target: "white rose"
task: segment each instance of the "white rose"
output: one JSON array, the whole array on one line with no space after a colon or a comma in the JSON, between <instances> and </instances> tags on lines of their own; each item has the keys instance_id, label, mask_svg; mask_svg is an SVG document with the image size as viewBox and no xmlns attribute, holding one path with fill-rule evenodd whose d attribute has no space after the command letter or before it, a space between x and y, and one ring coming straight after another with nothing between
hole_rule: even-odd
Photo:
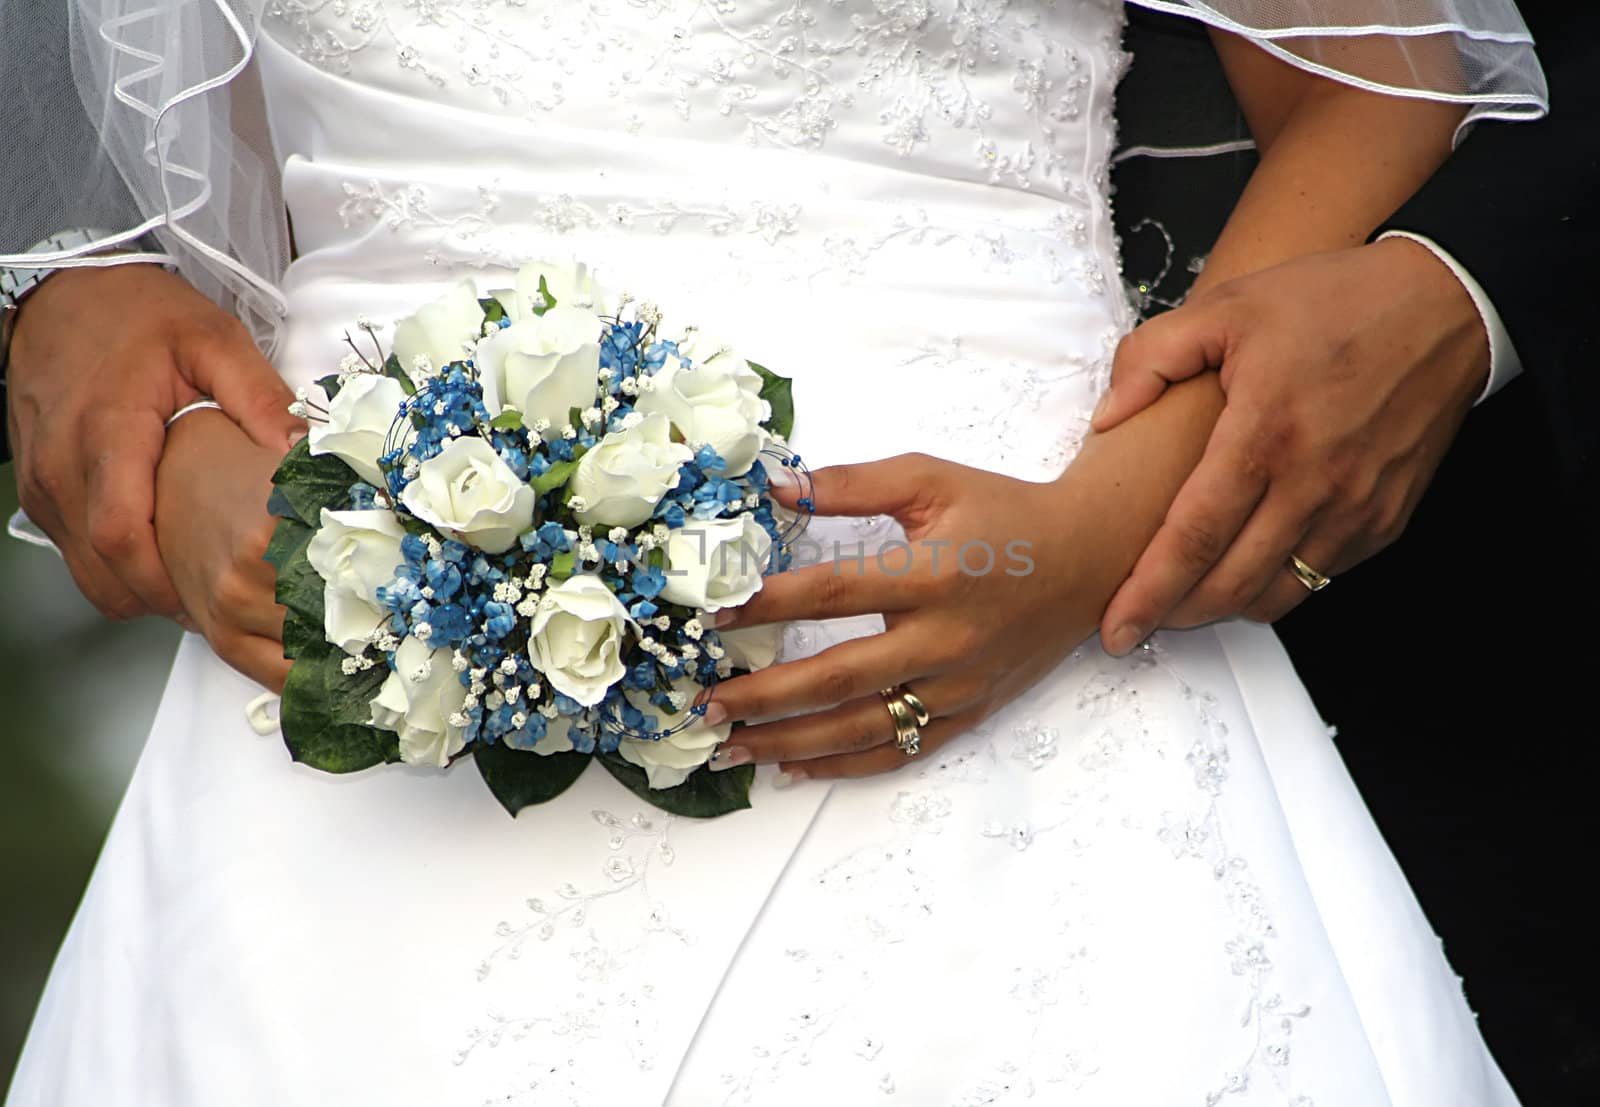
<instances>
[{"instance_id":1,"label":"white rose","mask_svg":"<svg viewBox=\"0 0 1600 1107\"><path fill-rule=\"evenodd\" d=\"M783 623L770 623L745 628L716 631L724 652L724 658L733 668L756 672L774 665L782 641Z\"/></svg>"},{"instance_id":2,"label":"white rose","mask_svg":"<svg viewBox=\"0 0 1600 1107\"><path fill-rule=\"evenodd\" d=\"M772 543L768 532L748 513L734 518L691 523L685 527L671 531L665 545L665 586L660 595L664 600L710 612L741 605L762 588L763 574L769 566Z\"/></svg>"},{"instance_id":3,"label":"white rose","mask_svg":"<svg viewBox=\"0 0 1600 1107\"><path fill-rule=\"evenodd\" d=\"M464 747L464 728L451 725L450 718L461 711L467 693L451 663L451 651L444 649L432 650L415 637L407 637L396 652L395 667L371 704L370 724L398 733L400 758L407 763L443 766Z\"/></svg>"},{"instance_id":4,"label":"white rose","mask_svg":"<svg viewBox=\"0 0 1600 1107\"><path fill-rule=\"evenodd\" d=\"M310 452L314 455L334 454L350 466L362 479L379 488L386 487L377 460L383 455L385 442L407 397L399 381L374 373L361 373L345 383L328 405L326 421L312 422L308 437Z\"/></svg>"},{"instance_id":5,"label":"white rose","mask_svg":"<svg viewBox=\"0 0 1600 1107\"><path fill-rule=\"evenodd\" d=\"M725 476L736 477L746 473L771 438L761 423L771 416L770 405L760 397L763 380L745 361L697 335L681 347L687 357L702 356L692 367L683 360L671 359L652 375L653 387L638 398L635 409L644 413L664 413L691 446L711 445L726 463Z\"/></svg>"},{"instance_id":6,"label":"white rose","mask_svg":"<svg viewBox=\"0 0 1600 1107\"><path fill-rule=\"evenodd\" d=\"M416 357L425 356L435 369L468 357L468 344L475 342L482 331L483 313L473 281L461 280L443 296L396 324L393 339L393 351L403 368L409 373Z\"/></svg>"},{"instance_id":7,"label":"white rose","mask_svg":"<svg viewBox=\"0 0 1600 1107\"><path fill-rule=\"evenodd\" d=\"M655 790L681 785L693 771L706 763L719 744L727 739L732 729L731 721L710 728L697 721L682 730L663 738L650 740L622 737L617 750L625 759L646 771L649 786ZM626 694L635 707L656 718L656 730L667 730L690 719L689 708L673 713L650 703L646 694L631 691ZM686 697L686 704L692 704L702 687L688 678L681 678L673 683L673 689Z\"/></svg>"},{"instance_id":8,"label":"white rose","mask_svg":"<svg viewBox=\"0 0 1600 1107\"><path fill-rule=\"evenodd\" d=\"M598 578L589 574L578 574L550 588L539 602L529 628L529 654L535 668L544 674L552 687L586 707L600 703L611 686L625 675L621 654L624 629L631 621L627 611L611 590Z\"/></svg>"},{"instance_id":9,"label":"white rose","mask_svg":"<svg viewBox=\"0 0 1600 1107\"><path fill-rule=\"evenodd\" d=\"M328 640L352 655L363 651L373 630L388 619L388 614L377 604L377 590L392 580L398 567L405 561L400 547L405 531L389 510L336 511L322 509L320 528L307 545L307 561L325 582L325 633Z\"/></svg>"},{"instance_id":10,"label":"white rose","mask_svg":"<svg viewBox=\"0 0 1600 1107\"><path fill-rule=\"evenodd\" d=\"M676 484L680 465L692 458L694 452L685 445L671 441L669 420L658 413L649 415L629 430L608 433L598 444L580 459L567 487L583 501L583 510L574 511L580 522L594 526L633 527L649 519L664 494Z\"/></svg>"},{"instance_id":11,"label":"white rose","mask_svg":"<svg viewBox=\"0 0 1600 1107\"><path fill-rule=\"evenodd\" d=\"M534 307L539 298L541 276L557 306L583 308L601 316L608 313L606 296L585 264L558 265L547 262L533 262L524 266L517 275L514 289L496 290L490 294L500 302L510 319L515 323L534 316Z\"/></svg>"},{"instance_id":12,"label":"white rose","mask_svg":"<svg viewBox=\"0 0 1600 1107\"><path fill-rule=\"evenodd\" d=\"M544 434L545 439L559 438L573 408L584 410L595 406L599 392L597 384L602 323L596 315L578 308L556 307L542 318L532 315L503 329L482 343L475 359L483 385L485 406L493 417L509 406L518 410L529 429L541 417L551 424Z\"/></svg>"},{"instance_id":13,"label":"white rose","mask_svg":"<svg viewBox=\"0 0 1600 1107\"><path fill-rule=\"evenodd\" d=\"M416 478L407 486L401 497L406 507L419 518L490 554L504 553L531 524L538 495L510 469L486 440L473 437L454 439L439 454L421 464Z\"/></svg>"}]
</instances>

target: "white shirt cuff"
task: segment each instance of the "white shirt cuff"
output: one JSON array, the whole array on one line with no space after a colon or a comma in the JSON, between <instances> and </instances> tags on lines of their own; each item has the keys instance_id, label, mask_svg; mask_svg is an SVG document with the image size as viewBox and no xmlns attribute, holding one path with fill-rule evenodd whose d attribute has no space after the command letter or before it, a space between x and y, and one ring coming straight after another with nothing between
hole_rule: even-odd
<instances>
[{"instance_id":1,"label":"white shirt cuff","mask_svg":"<svg viewBox=\"0 0 1600 1107\"><path fill-rule=\"evenodd\" d=\"M1505 326L1487 293L1457 260L1429 237L1405 231L1391 230L1379 235L1378 240L1398 237L1410 240L1426 248L1455 275L1473 302L1486 330L1490 346L1490 366L1487 382L1475 403L1481 403L1518 375L1522 369L1520 358Z\"/></svg>"},{"instance_id":2,"label":"white shirt cuff","mask_svg":"<svg viewBox=\"0 0 1600 1107\"><path fill-rule=\"evenodd\" d=\"M60 550L49 536L30 519L23 510L19 509L11 517L7 526L7 531L11 537L32 545L51 550L59 554Z\"/></svg>"}]
</instances>

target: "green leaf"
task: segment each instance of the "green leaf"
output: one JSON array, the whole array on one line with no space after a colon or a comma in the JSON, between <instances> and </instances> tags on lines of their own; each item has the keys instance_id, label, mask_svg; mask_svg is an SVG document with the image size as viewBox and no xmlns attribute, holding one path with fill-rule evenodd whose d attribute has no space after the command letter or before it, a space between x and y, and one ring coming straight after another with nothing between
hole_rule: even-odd
<instances>
[{"instance_id":1,"label":"green leaf","mask_svg":"<svg viewBox=\"0 0 1600 1107\"><path fill-rule=\"evenodd\" d=\"M560 581L570 578L576 569L576 551L569 550L554 556L552 560L548 576L553 580Z\"/></svg>"},{"instance_id":2,"label":"green leaf","mask_svg":"<svg viewBox=\"0 0 1600 1107\"><path fill-rule=\"evenodd\" d=\"M547 802L568 789L590 764L590 755L573 751L548 755L513 749L500 744L477 747L474 756L479 771L493 795L513 817L525 807Z\"/></svg>"},{"instance_id":3,"label":"green leaf","mask_svg":"<svg viewBox=\"0 0 1600 1107\"><path fill-rule=\"evenodd\" d=\"M581 433L585 427L582 418L582 409L575 406L569 409L569 421L571 426Z\"/></svg>"},{"instance_id":4,"label":"green leaf","mask_svg":"<svg viewBox=\"0 0 1600 1107\"><path fill-rule=\"evenodd\" d=\"M792 380L779 376L758 363L748 362L750 366L761 376L764 384L759 395L771 405L772 416L764 425L770 430L787 438L792 434L795 419L792 391Z\"/></svg>"},{"instance_id":5,"label":"green leaf","mask_svg":"<svg viewBox=\"0 0 1600 1107\"><path fill-rule=\"evenodd\" d=\"M533 478L530 483L535 492L542 496L554 490L565 486L577 467L577 461L559 461L551 464L545 472Z\"/></svg>"},{"instance_id":6,"label":"green leaf","mask_svg":"<svg viewBox=\"0 0 1600 1107\"><path fill-rule=\"evenodd\" d=\"M538 289L543 299L542 305L534 309L535 314L541 317L551 308L557 306L557 301L549 289L546 276L540 275Z\"/></svg>"},{"instance_id":7,"label":"green leaf","mask_svg":"<svg viewBox=\"0 0 1600 1107\"><path fill-rule=\"evenodd\" d=\"M310 527L296 519L279 519L264 558L277 569L275 597L291 614L312 627L321 628L325 620L324 597L326 584L311 566L307 556L307 548L315 533Z\"/></svg>"},{"instance_id":8,"label":"green leaf","mask_svg":"<svg viewBox=\"0 0 1600 1107\"><path fill-rule=\"evenodd\" d=\"M484 323L498 326L499 322L506 317L506 310L498 299L490 297L479 299L478 303L484 312Z\"/></svg>"},{"instance_id":9,"label":"green leaf","mask_svg":"<svg viewBox=\"0 0 1600 1107\"><path fill-rule=\"evenodd\" d=\"M337 683L330 678L328 694L331 718L335 723L367 727L371 719L371 702L378 694L390 673L389 665L381 661L372 668L348 675L337 669ZM343 653L335 649L331 655L336 662L342 661Z\"/></svg>"},{"instance_id":10,"label":"green leaf","mask_svg":"<svg viewBox=\"0 0 1600 1107\"><path fill-rule=\"evenodd\" d=\"M294 760L329 773L348 773L399 760L397 735L368 726L340 722L335 716L337 706L344 715L352 679L339 670L343 654L322 643L320 648L307 648L292 666L281 701L280 724L286 745Z\"/></svg>"},{"instance_id":11,"label":"green leaf","mask_svg":"<svg viewBox=\"0 0 1600 1107\"><path fill-rule=\"evenodd\" d=\"M657 790L649 788L646 771L614 753L598 755L598 759L615 778L637 796L655 806L674 814L697 818L710 818L750 807L749 792L754 776L754 765L745 765L714 773L707 766L696 770L680 785L673 788Z\"/></svg>"},{"instance_id":12,"label":"green leaf","mask_svg":"<svg viewBox=\"0 0 1600 1107\"><path fill-rule=\"evenodd\" d=\"M362 479L341 460L330 454L313 456L310 452L309 439L304 439L289 451L273 477L274 484L287 500L298 518L310 524L320 525L322 508L341 510L348 508L350 502L349 489Z\"/></svg>"},{"instance_id":13,"label":"green leaf","mask_svg":"<svg viewBox=\"0 0 1600 1107\"><path fill-rule=\"evenodd\" d=\"M510 409L503 411L491 420L490 426L497 430L515 430L524 428L522 414L518 411Z\"/></svg>"},{"instance_id":14,"label":"green leaf","mask_svg":"<svg viewBox=\"0 0 1600 1107\"><path fill-rule=\"evenodd\" d=\"M409 374L401 365L397 355L391 352L385 360L382 368L385 375L399 383L408 396L416 395L417 388Z\"/></svg>"},{"instance_id":15,"label":"green leaf","mask_svg":"<svg viewBox=\"0 0 1600 1107\"><path fill-rule=\"evenodd\" d=\"M326 645L324 630L321 621L314 624L292 611L286 613L282 634L283 654L285 658L292 660L296 659L306 652Z\"/></svg>"},{"instance_id":16,"label":"green leaf","mask_svg":"<svg viewBox=\"0 0 1600 1107\"><path fill-rule=\"evenodd\" d=\"M315 531L311 527L294 515L280 517L262 559L280 571L299 554L303 554Z\"/></svg>"},{"instance_id":17,"label":"green leaf","mask_svg":"<svg viewBox=\"0 0 1600 1107\"><path fill-rule=\"evenodd\" d=\"M314 383L322 389L331 400L337 396L342 386L340 375L336 373L317 379Z\"/></svg>"}]
</instances>

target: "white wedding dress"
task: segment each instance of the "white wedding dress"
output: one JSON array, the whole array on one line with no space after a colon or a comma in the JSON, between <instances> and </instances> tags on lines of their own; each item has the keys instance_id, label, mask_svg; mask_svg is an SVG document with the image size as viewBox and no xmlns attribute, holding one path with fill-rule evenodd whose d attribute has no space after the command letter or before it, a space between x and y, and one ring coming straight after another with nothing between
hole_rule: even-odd
<instances>
[{"instance_id":1,"label":"white wedding dress","mask_svg":"<svg viewBox=\"0 0 1600 1107\"><path fill-rule=\"evenodd\" d=\"M1500 1107L1514 1103L1431 931L1271 630L1239 624L1168 635L1128 661L1086 644L1028 695L980 729L890 776L777 790L760 774L750 811L707 822L671 818L644 806L596 768L559 800L509 819L467 764L443 774L396 767L340 778L305 769L244 722L254 690L192 637L183 644L147 747L45 994L8 1102L13 1107L617 1105L1016 1104ZM331 371L355 318L396 319L469 272L493 287L527 257L580 257L625 288L796 379L797 447L812 466L921 450L1030 479L1055 475L1072 456L1131 314L1119 281L1106 182L1123 10L1101 0L271 0L257 56L299 255L283 284L292 312L279 363L296 384ZM876 521L820 520L812 535L869 546L891 530ZM792 627L787 654L808 653L870 624Z\"/></svg>"}]
</instances>

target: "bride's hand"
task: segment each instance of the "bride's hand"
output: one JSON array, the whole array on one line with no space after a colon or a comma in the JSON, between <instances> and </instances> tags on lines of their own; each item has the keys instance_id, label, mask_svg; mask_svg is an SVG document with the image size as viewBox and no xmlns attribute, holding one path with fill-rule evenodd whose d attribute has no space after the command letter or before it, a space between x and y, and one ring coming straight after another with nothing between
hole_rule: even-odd
<instances>
[{"instance_id":1,"label":"bride's hand","mask_svg":"<svg viewBox=\"0 0 1600 1107\"><path fill-rule=\"evenodd\" d=\"M271 477L281 457L257 445L224 414L202 411L183 417L172 426L157 474L155 521L158 546L186 614L221 658L238 671L277 693L281 691L291 663L283 657L281 638L285 610L274 601L275 575L263 556L275 524L266 507L271 491Z\"/></svg>"},{"instance_id":2,"label":"bride's hand","mask_svg":"<svg viewBox=\"0 0 1600 1107\"><path fill-rule=\"evenodd\" d=\"M780 721L739 728L713 761L715 767L779 760L791 776L828 778L884 772L905 762L880 690L905 682L925 704L934 720L920 731L925 752L967 729L1026 690L1093 631L1099 612L1093 566L1082 552L1093 539L1094 516L1082 510L1084 489L1066 478L1046 485L1026 482L920 455L906 455L878 462L817 470L811 495L817 515L891 515L905 527L909 549L892 543L880 557L838 561L775 575L748 604L718 620L718 628L883 613L887 632L835 646L811 658L787 663L717 685L707 711L708 721L794 715ZM791 488L776 493L791 506L799 494Z\"/></svg>"}]
</instances>

